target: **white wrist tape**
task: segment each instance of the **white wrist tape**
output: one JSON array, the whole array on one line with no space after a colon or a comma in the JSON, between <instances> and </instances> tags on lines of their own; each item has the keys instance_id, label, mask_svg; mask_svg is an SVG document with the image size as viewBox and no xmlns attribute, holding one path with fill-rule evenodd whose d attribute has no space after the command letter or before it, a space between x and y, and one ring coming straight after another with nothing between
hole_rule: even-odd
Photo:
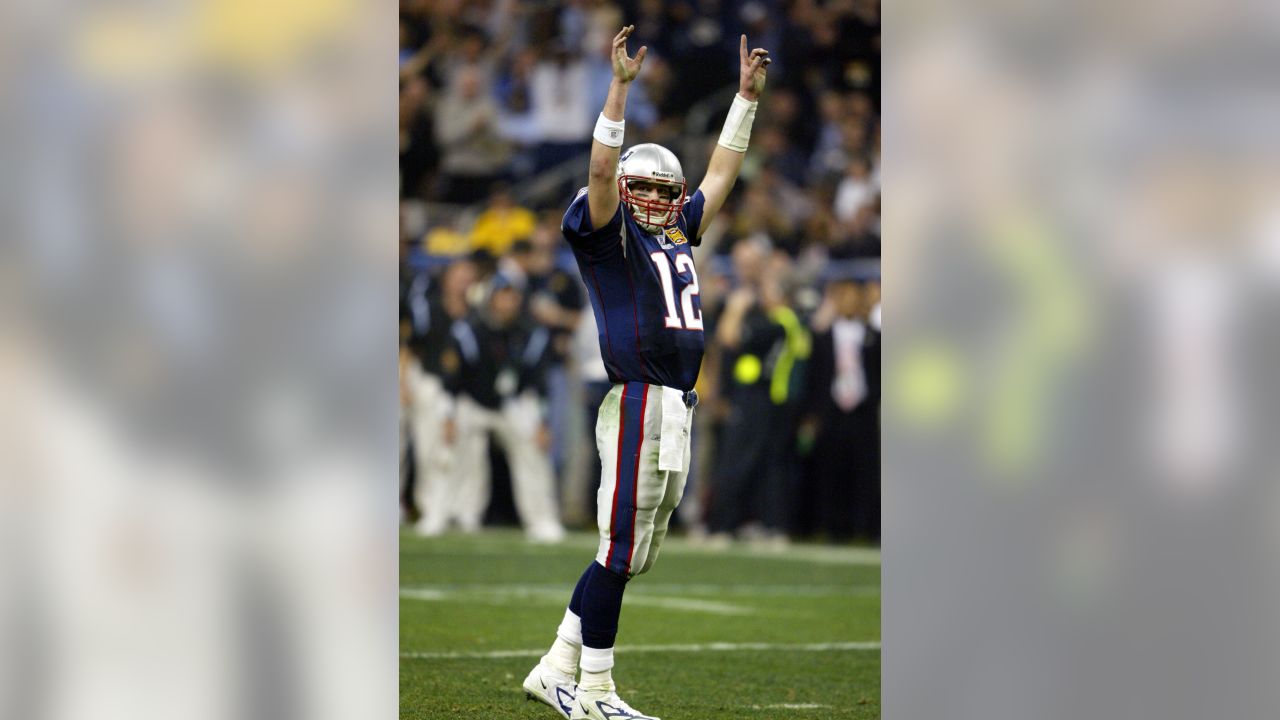
<instances>
[{"instance_id":1,"label":"white wrist tape","mask_svg":"<svg viewBox=\"0 0 1280 720\"><path fill-rule=\"evenodd\" d=\"M746 100L742 95L737 94L734 98L718 142L719 145L738 152L745 152L747 149L752 126L758 104L758 102Z\"/></svg>"},{"instance_id":2,"label":"white wrist tape","mask_svg":"<svg viewBox=\"0 0 1280 720\"><path fill-rule=\"evenodd\" d=\"M617 121L609 120L601 113L597 121L593 134L594 139L607 146L616 148L622 146L625 126L625 121Z\"/></svg>"}]
</instances>

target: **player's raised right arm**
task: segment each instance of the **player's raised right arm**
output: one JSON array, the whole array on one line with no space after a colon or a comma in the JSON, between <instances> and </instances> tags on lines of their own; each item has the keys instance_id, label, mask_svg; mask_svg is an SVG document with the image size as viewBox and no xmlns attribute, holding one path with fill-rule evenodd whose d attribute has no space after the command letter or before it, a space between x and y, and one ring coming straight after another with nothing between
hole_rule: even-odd
<instances>
[{"instance_id":1,"label":"player's raised right arm","mask_svg":"<svg viewBox=\"0 0 1280 720\"><path fill-rule=\"evenodd\" d=\"M629 86L638 74L648 47L641 46L633 59L627 56L626 41L634 29L633 25L624 27L613 39L613 77L604 107L593 134L588 187L588 205L592 226L597 229L608 223L617 211L619 200L616 173L620 150L623 143L625 102Z\"/></svg>"}]
</instances>

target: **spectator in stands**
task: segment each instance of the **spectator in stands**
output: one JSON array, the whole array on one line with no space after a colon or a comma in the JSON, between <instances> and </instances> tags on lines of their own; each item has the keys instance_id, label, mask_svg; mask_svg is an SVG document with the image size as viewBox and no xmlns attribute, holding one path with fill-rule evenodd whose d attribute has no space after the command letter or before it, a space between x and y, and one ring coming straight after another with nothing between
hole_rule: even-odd
<instances>
[{"instance_id":1,"label":"spectator in stands","mask_svg":"<svg viewBox=\"0 0 1280 720\"><path fill-rule=\"evenodd\" d=\"M639 0L636 9L636 17L631 21L635 26L631 39L639 46L647 46L651 55L661 56L669 54L670 49L668 44L670 40L666 11L663 0Z\"/></svg>"},{"instance_id":2,"label":"spectator in stands","mask_svg":"<svg viewBox=\"0 0 1280 720\"><path fill-rule=\"evenodd\" d=\"M870 164L864 156L854 156L846 163L846 173L837 188L833 208L837 219L842 222L852 222L862 208L872 203L877 193L877 189L872 181Z\"/></svg>"},{"instance_id":3,"label":"spectator in stands","mask_svg":"<svg viewBox=\"0 0 1280 720\"><path fill-rule=\"evenodd\" d=\"M533 152L540 139L539 128L532 104L532 78L538 59L538 53L529 47L516 53L500 75L495 88L499 106L499 126L501 135L517 148L513 156L513 174L518 177L532 175L535 166Z\"/></svg>"},{"instance_id":4,"label":"spectator in stands","mask_svg":"<svg viewBox=\"0 0 1280 720\"><path fill-rule=\"evenodd\" d=\"M558 34L568 51L575 54L580 54L589 49L582 45L586 37L589 19L589 14L584 0L562 0L558 26Z\"/></svg>"},{"instance_id":5,"label":"spectator in stands","mask_svg":"<svg viewBox=\"0 0 1280 720\"><path fill-rule=\"evenodd\" d=\"M879 280L868 281L865 286L865 301L867 308L867 320L869 327L878 333L881 331L881 286Z\"/></svg>"},{"instance_id":6,"label":"spectator in stands","mask_svg":"<svg viewBox=\"0 0 1280 720\"><path fill-rule=\"evenodd\" d=\"M733 218L731 233L736 238L763 238L768 246L777 243L790 244L798 229L793 216L769 190L764 183L751 183L747 188L739 203Z\"/></svg>"},{"instance_id":7,"label":"spectator in stands","mask_svg":"<svg viewBox=\"0 0 1280 720\"><path fill-rule=\"evenodd\" d=\"M879 221L879 197L877 194L870 202L859 207L852 218L844 223L837 220L836 234L830 247L829 257L840 259L849 258L878 257L880 252Z\"/></svg>"},{"instance_id":8,"label":"spectator in stands","mask_svg":"<svg viewBox=\"0 0 1280 720\"><path fill-rule=\"evenodd\" d=\"M737 18L740 24L740 32L744 33L763 48L782 48L786 29L785 25L775 20L766 4L758 0L748 0L748 2L742 3ZM776 59L770 66L770 72L779 77L785 76L785 58L780 60Z\"/></svg>"},{"instance_id":9,"label":"spectator in stands","mask_svg":"<svg viewBox=\"0 0 1280 720\"><path fill-rule=\"evenodd\" d=\"M401 197L423 197L432 179L440 161L439 149L434 140L433 94L429 83L420 75L410 75L402 81L400 90L399 129Z\"/></svg>"},{"instance_id":10,"label":"spectator in stands","mask_svg":"<svg viewBox=\"0 0 1280 720\"><path fill-rule=\"evenodd\" d=\"M430 262L422 241L428 225L428 220L425 204L417 200L402 200L400 207L400 250L399 257L402 279L406 283L413 278L407 276L428 266Z\"/></svg>"},{"instance_id":11,"label":"spectator in stands","mask_svg":"<svg viewBox=\"0 0 1280 720\"><path fill-rule=\"evenodd\" d=\"M493 183L506 175L511 155L510 145L499 134L497 105L483 87L479 71L472 66L461 67L447 93L437 106L436 137L443 149L442 170L445 175L444 201L456 203L472 203L482 198Z\"/></svg>"},{"instance_id":12,"label":"spectator in stands","mask_svg":"<svg viewBox=\"0 0 1280 720\"><path fill-rule=\"evenodd\" d=\"M532 81L533 112L537 122L540 143L536 152L536 171L541 171L589 150L594 121L588 91L589 85L587 68L580 55L576 54L563 42L557 42L534 69Z\"/></svg>"},{"instance_id":13,"label":"spectator in stands","mask_svg":"<svg viewBox=\"0 0 1280 720\"><path fill-rule=\"evenodd\" d=\"M832 323L815 336L809 366L802 437L813 441L811 488L808 494L813 500L819 528L831 539L863 538L878 542L880 530L879 421L879 329L868 322L869 309L867 287L851 277L834 279L829 285L827 302L835 314Z\"/></svg>"},{"instance_id":14,"label":"spectator in stands","mask_svg":"<svg viewBox=\"0 0 1280 720\"><path fill-rule=\"evenodd\" d=\"M717 0L693 0L667 4L668 17L666 52L664 56L680 74L679 82L672 87L672 102L683 111L716 92L732 81L737 71L736 51L738 35L727 31L719 17L723 4Z\"/></svg>"},{"instance_id":15,"label":"spectator in stands","mask_svg":"<svg viewBox=\"0 0 1280 720\"><path fill-rule=\"evenodd\" d=\"M750 238L736 242L731 253L738 286L730 294L716 322L715 339L722 346L720 395L731 408L721 435L713 477L707 526L716 543L726 543L752 519L763 526L763 533L770 538L784 538L790 522L769 483L774 411L770 395L770 382L776 359L786 342L786 330L770 314L784 301L777 280L764 273L769 247L762 239Z\"/></svg>"},{"instance_id":16,"label":"spectator in stands","mask_svg":"<svg viewBox=\"0 0 1280 720\"><path fill-rule=\"evenodd\" d=\"M660 55L651 52L646 58L645 72L639 77L639 82L632 85L632 92L642 88L643 95L656 114L646 128L652 130L655 126L664 125L669 126L659 131L665 138L682 131L680 114L687 108L676 107L673 100L672 89L676 79L670 63ZM652 136L641 136L652 142Z\"/></svg>"},{"instance_id":17,"label":"spectator in stands","mask_svg":"<svg viewBox=\"0 0 1280 720\"><path fill-rule=\"evenodd\" d=\"M446 87L456 83L464 73L474 75L481 86L485 88L491 88L495 79L498 59L502 49L491 45L483 30L474 26L463 26L458 32L452 51L445 56L441 73Z\"/></svg>"},{"instance_id":18,"label":"spectator in stands","mask_svg":"<svg viewBox=\"0 0 1280 720\"><path fill-rule=\"evenodd\" d=\"M845 117L856 120L864 125L871 123L875 116L875 107L872 99L866 92L856 91L847 93L844 97L845 111Z\"/></svg>"},{"instance_id":19,"label":"spectator in stands","mask_svg":"<svg viewBox=\"0 0 1280 720\"><path fill-rule=\"evenodd\" d=\"M810 195L786 179L772 162L763 164L752 184L754 190L771 199L782 221L786 231L773 236L775 248L784 250L792 256L798 254L799 231L814 209Z\"/></svg>"},{"instance_id":20,"label":"spectator in stands","mask_svg":"<svg viewBox=\"0 0 1280 720\"><path fill-rule=\"evenodd\" d=\"M788 186L795 188L804 185L809 162L803 152L798 149L778 126L768 126L759 133L758 148L760 166L772 166Z\"/></svg>"},{"instance_id":21,"label":"spectator in stands","mask_svg":"<svg viewBox=\"0 0 1280 720\"><path fill-rule=\"evenodd\" d=\"M512 253L527 278L528 310L532 318L552 330L553 358L561 362L569 350L570 336L576 328L585 306L585 294L575 273L568 272L557 263L557 253L562 244L559 228L560 216L549 214L538 225L524 251Z\"/></svg>"},{"instance_id":22,"label":"spectator in stands","mask_svg":"<svg viewBox=\"0 0 1280 720\"><path fill-rule=\"evenodd\" d=\"M469 258L460 258L452 262L444 272L441 281L441 304L451 319L455 321L464 317L469 313L472 305L471 293L481 276L481 271L476 262Z\"/></svg>"},{"instance_id":23,"label":"spectator in stands","mask_svg":"<svg viewBox=\"0 0 1280 720\"><path fill-rule=\"evenodd\" d=\"M843 124L846 118L844 99L840 93L834 90L826 90L819 95L817 108L820 121L815 143L811 157L808 177L810 184L817 185L825 181L837 179L843 174L844 164L847 158L843 151L844 139Z\"/></svg>"},{"instance_id":24,"label":"spectator in stands","mask_svg":"<svg viewBox=\"0 0 1280 720\"><path fill-rule=\"evenodd\" d=\"M472 250L483 250L496 258L506 254L517 240L527 240L533 233L537 219L536 215L530 210L515 204L509 186L502 184L495 184L490 191L488 206L477 218L472 228L470 239Z\"/></svg>"}]
</instances>

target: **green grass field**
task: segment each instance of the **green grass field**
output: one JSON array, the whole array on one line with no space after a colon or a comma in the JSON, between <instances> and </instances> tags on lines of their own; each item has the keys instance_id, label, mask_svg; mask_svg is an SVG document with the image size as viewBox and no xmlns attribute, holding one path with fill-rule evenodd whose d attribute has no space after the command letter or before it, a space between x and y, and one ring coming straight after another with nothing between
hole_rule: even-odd
<instances>
[{"instance_id":1,"label":"green grass field","mask_svg":"<svg viewBox=\"0 0 1280 720\"><path fill-rule=\"evenodd\" d=\"M654 569L628 584L621 620L614 672L620 695L639 710L670 720L821 718L878 718L880 714L880 568L878 551L866 548L796 545L779 552L744 548L716 551L670 537ZM594 555L595 536L583 533L557 546L529 546L515 530L427 540L402 532L400 555L400 718L436 718L557 720L558 715L543 704L526 700L519 684L550 643L577 578Z\"/></svg>"}]
</instances>

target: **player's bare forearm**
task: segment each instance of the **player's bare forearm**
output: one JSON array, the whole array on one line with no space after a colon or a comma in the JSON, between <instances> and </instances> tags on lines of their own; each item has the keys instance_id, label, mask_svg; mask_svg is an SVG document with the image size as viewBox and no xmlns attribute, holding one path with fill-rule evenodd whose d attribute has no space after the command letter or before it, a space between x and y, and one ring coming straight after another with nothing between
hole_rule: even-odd
<instances>
[{"instance_id":1,"label":"player's bare forearm","mask_svg":"<svg viewBox=\"0 0 1280 720\"><path fill-rule=\"evenodd\" d=\"M593 138L589 171L588 194L588 207L593 227L600 227L608 222L618 209L619 197L616 182L616 170L621 147L612 147ZM627 57L626 40L634 29L633 25L622 28L613 41L613 77L602 113L606 120L619 122L624 119L626 99L630 84L638 74L647 50L645 46L640 47L634 58Z\"/></svg>"},{"instance_id":2,"label":"player's bare forearm","mask_svg":"<svg viewBox=\"0 0 1280 720\"><path fill-rule=\"evenodd\" d=\"M732 147L726 146L724 136L716 146L709 163L706 175L700 187L705 199L703 217L698 234L708 227L722 206L737 179L745 154L746 140L750 127L750 119L755 113L754 107L764 89L767 65L771 63L767 50L757 48L747 53L747 38L743 34L740 41L740 83L738 93L740 100L735 97L735 109L750 103L750 116L739 128L742 134L729 143ZM732 127L726 127L725 133L733 136ZM730 119L735 118L731 109ZM727 126L731 125L730 121L726 121Z\"/></svg>"}]
</instances>

